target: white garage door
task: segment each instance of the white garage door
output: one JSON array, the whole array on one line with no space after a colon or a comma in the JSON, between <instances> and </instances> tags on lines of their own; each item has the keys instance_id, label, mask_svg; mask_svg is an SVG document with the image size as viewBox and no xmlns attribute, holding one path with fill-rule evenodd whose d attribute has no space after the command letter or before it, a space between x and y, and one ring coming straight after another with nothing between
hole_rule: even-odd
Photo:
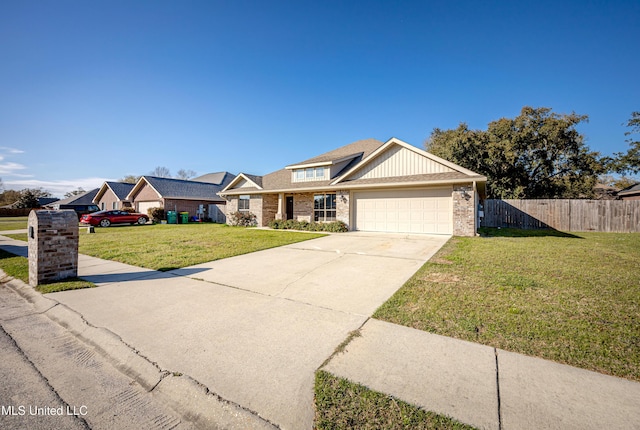
<instances>
[{"instance_id":1,"label":"white garage door","mask_svg":"<svg viewBox=\"0 0 640 430\"><path fill-rule=\"evenodd\" d=\"M162 203L159 201L153 201L149 202L138 202L138 212L144 214L148 214L148 209L158 207L162 207Z\"/></svg>"},{"instance_id":2,"label":"white garage door","mask_svg":"<svg viewBox=\"0 0 640 430\"><path fill-rule=\"evenodd\" d=\"M355 229L365 231L423 233L452 234L452 188L439 188L437 189L403 190L390 190L370 192L360 192L354 193L355 223Z\"/></svg>"}]
</instances>

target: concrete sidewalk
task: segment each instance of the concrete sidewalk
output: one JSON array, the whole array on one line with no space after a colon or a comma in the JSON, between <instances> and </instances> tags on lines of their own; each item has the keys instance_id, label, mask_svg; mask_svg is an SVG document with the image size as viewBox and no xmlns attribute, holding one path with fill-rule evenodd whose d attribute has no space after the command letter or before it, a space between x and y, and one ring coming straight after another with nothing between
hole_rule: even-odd
<instances>
[{"instance_id":1,"label":"concrete sidewalk","mask_svg":"<svg viewBox=\"0 0 640 430\"><path fill-rule=\"evenodd\" d=\"M335 355L323 370L437 413L447 415L467 424L483 429L640 429L640 384L631 381L473 343L437 335L377 320L370 319L342 353Z\"/></svg>"},{"instance_id":2,"label":"concrete sidewalk","mask_svg":"<svg viewBox=\"0 0 640 430\"><path fill-rule=\"evenodd\" d=\"M78 275L102 287L42 296L25 286L22 293L32 302L43 300L59 304L48 313L78 337L95 344L108 353L118 352L112 359L144 386L153 385L158 372L181 373L195 383L207 386L204 392L171 387L185 378L164 378L158 386L170 395L190 399L184 410L196 415L205 403L196 401L210 390L228 401L248 419L254 416L253 427L310 428L313 373L350 331L360 327L361 336L355 337L342 353L335 355L323 370L482 429L561 429L640 428L640 384L630 381L367 318L374 303L361 305L362 289L350 288L351 300L329 301L333 293L319 299L297 291L299 273L283 282L289 286L286 291L272 289L259 278L247 289L233 283L249 262L270 263L264 252L165 273L80 255ZM339 254L347 266L366 250L368 262L383 264L372 243L356 236L311 241L271 251L276 258L297 259L294 249L313 254L319 272ZM0 236L0 249L26 256L26 243ZM394 255L403 271L420 266L422 259L412 262L402 255ZM81 316L83 323L74 320L63 309L75 309ZM322 277L305 275L315 290L328 287L314 284ZM378 301L389 295L389 290L381 290ZM118 335L107 336L96 328ZM340 252L324 245L339 246Z\"/></svg>"}]
</instances>

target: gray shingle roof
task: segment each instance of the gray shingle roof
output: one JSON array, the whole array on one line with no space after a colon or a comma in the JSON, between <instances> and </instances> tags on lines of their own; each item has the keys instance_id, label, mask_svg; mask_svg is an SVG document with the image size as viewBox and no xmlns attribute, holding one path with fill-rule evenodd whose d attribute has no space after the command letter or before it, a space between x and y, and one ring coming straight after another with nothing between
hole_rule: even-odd
<instances>
[{"instance_id":1,"label":"gray shingle roof","mask_svg":"<svg viewBox=\"0 0 640 430\"><path fill-rule=\"evenodd\" d=\"M633 185L622 190L618 192L618 195L623 195L631 194L640 193L640 183Z\"/></svg>"},{"instance_id":2,"label":"gray shingle roof","mask_svg":"<svg viewBox=\"0 0 640 430\"><path fill-rule=\"evenodd\" d=\"M99 187L95 189L91 190L79 195L72 196L68 198L63 199L56 202L56 205L87 205L94 204L93 199L99 191Z\"/></svg>"},{"instance_id":3,"label":"gray shingle roof","mask_svg":"<svg viewBox=\"0 0 640 430\"><path fill-rule=\"evenodd\" d=\"M223 200L217 194L223 187L215 184L204 182L147 176L142 177L164 198L190 199L213 200L219 201Z\"/></svg>"},{"instance_id":4,"label":"gray shingle roof","mask_svg":"<svg viewBox=\"0 0 640 430\"><path fill-rule=\"evenodd\" d=\"M461 179L466 180L470 180L469 176L460 172L446 172L444 173L438 173L414 175L400 176L381 178L358 179L352 180L346 180L340 183L343 184L354 185L359 184L389 184L394 183L417 182L440 181L445 181Z\"/></svg>"},{"instance_id":5,"label":"gray shingle roof","mask_svg":"<svg viewBox=\"0 0 640 430\"><path fill-rule=\"evenodd\" d=\"M223 172L218 172L206 174L192 179L190 180L197 182L204 182L219 185L224 188L227 185L236 177L232 173L225 171L221 171Z\"/></svg>"},{"instance_id":6,"label":"gray shingle roof","mask_svg":"<svg viewBox=\"0 0 640 430\"><path fill-rule=\"evenodd\" d=\"M125 200L126 197L136 184L117 182L111 182L107 181L106 183L111 189L115 194L119 200Z\"/></svg>"},{"instance_id":7,"label":"gray shingle roof","mask_svg":"<svg viewBox=\"0 0 640 430\"><path fill-rule=\"evenodd\" d=\"M342 159L349 156L359 156L361 159L367 156L385 143L375 139L363 139L365 140L360 140L325 153L299 163L294 163L290 165L300 165L331 161Z\"/></svg>"},{"instance_id":8,"label":"gray shingle roof","mask_svg":"<svg viewBox=\"0 0 640 430\"><path fill-rule=\"evenodd\" d=\"M353 156L353 160L348 164L330 180L322 181L314 181L312 184L304 182L300 183L292 182L291 177L291 170L287 169L281 169L263 176L245 175L265 190L274 190L304 188L323 186L327 185L336 177L345 172L384 144L384 143L375 139L364 139L344 146L304 161L293 165L300 165L339 160L349 156ZM250 191L253 189L244 187L243 191Z\"/></svg>"},{"instance_id":9,"label":"gray shingle roof","mask_svg":"<svg viewBox=\"0 0 640 430\"><path fill-rule=\"evenodd\" d=\"M58 201L60 199L53 197L39 197L38 199L38 203L42 206L50 205L51 204Z\"/></svg>"}]
</instances>

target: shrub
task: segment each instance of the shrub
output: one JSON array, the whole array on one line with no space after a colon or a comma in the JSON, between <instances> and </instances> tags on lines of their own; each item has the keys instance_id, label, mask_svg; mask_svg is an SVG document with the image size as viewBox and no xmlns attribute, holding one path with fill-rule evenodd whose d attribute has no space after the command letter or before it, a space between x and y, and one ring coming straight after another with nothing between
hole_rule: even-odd
<instances>
[{"instance_id":1,"label":"shrub","mask_svg":"<svg viewBox=\"0 0 640 430\"><path fill-rule=\"evenodd\" d=\"M343 221L337 221L325 223L314 222L290 220L273 220L269 223L269 227L273 229L287 229L309 231L343 232L348 232L348 227Z\"/></svg>"},{"instance_id":2,"label":"shrub","mask_svg":"<svg viewBox=\"0 0 640 430\"><path fill-rule=\"evenodd\" d=\"M123 207L121 210L129 213L133 213L138 212L134 209L136 208L130 207Z\"/></svg>"},{"instance_id":3,"label":"shrub","mask_svg":"<svg viewBox=\"0 0 640 430\"><path fill-rule=\"evenodd\" d=\"M164 208L160 207L152 207L154 208L149 208L147 212L151 219L155 222L160 222L160 220L162 220L166 219L165 214Z\"/></svg>"},{"instance_id":4,"label":"shrub","mask_svg":"<svg viewBox=\"0 0 640 430\"><path fill-rule=\"evenodd\" d=\"M284 224L284 229L297 229L298 225L298 223L296 220L290 219L288 220L286 220Z\"/></svg>"},{"instance_id":5,"label":"shrub","mask_svg":"<svg viewBox=\"0 0 640 430\"><path fill-rule=\"evenodd\" d=\"M257 225L257 218L255 214L248 212L247 213L238 211L229 215L229 224L234 226L238 226L251 227Z\"/></svg>"},{"instance_id":6,"label":"shrub","mask_svg":"<svg viewBox=\"0 0 640 430\"><path fill-rule=\"evenodd\" d=\"M322 226L323 226L323 230L321 231L334 232L345 232L349 231L347 226L344 222L340 221L335 221L333 222L327 223L323 223Z\"/></svg>"},{"instance_id":7,"label":"shrub","mask_svg":"<svg viewBox=\"0 0 640 430\"><path fill-rule=\"evenodd\" d=\"M269 227L273 229L280 229L284 228L284 220L281 220L275 219L269 222Z\"/></svg>"}]
</instances>

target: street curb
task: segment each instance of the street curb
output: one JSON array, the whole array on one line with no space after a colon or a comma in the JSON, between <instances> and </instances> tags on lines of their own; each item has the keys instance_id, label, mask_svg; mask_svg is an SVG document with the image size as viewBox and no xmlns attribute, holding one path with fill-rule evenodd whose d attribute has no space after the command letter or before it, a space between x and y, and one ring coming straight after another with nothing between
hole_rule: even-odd
<instances>
[{"instance_id":1,"label":"street curb","mask_svg":"<svg viewBox=\"0 0 640 430\"><path fill-rule=\"evenodd\" d=\"M119 336L105 328L91 326L79 313L56 301L45 297L29 285L18 279L9 276L0 269L0 284L5 285L33 305L37 313L45 315L53 321L66 329L79 340L95 349L119 371L134 380L146 390L156 396L184 419L203 429L215 428L228 429L278 429L278 426L261 417L256 413L221 397L188 375L161 369L157 364L123 341Z\"/></svg>"},{"instance_id":2,"label":"street curb","mask_svg":"<svg viewBox=\"0 0 640 430\"><path fill-rule=\"evenodd\" d=\"M209 391L208 388L186 375L178 374L170 374L163 378L152 393L168 404L179 401L181 415L187 420L202 428L245 429L280 429L277 425L257 416L257 414L232 403Z\"/></svg>"}]
</instances>

